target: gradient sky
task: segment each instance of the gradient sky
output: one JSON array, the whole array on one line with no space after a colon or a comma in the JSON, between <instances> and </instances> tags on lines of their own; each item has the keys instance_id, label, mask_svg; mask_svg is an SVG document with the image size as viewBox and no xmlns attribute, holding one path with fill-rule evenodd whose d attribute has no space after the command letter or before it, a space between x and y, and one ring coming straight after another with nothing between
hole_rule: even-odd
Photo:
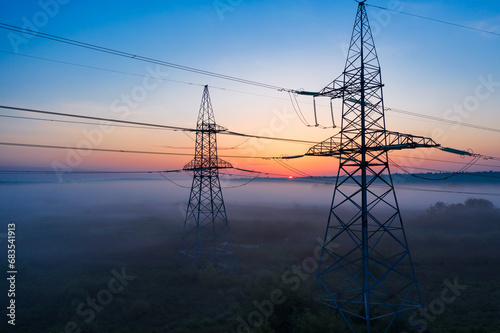
<instances>
[{"instance_id":1,"label":"gradient sky","mask_svg":"<svg viewBox=\"0 0 500 333\"><path fill-rule=\"evenodd\" d=\"M179 64L293 89L318 90L338 76L344 68L346 45L349 41L357 6L353 0L312 1L214 0L200 1L42 1L2 2L0 22L17 26L34 27L42 32ZM114 56L38 38L30 38L0 28L0 104L188 127L195 125L204 83L209 85L216 119L219 124L237 132L320 141L336 133L338 129L305 128L296 115L286 93L236 83ZM368 12L382 69L385 106L500 129L500 64L500 37L369 7ZM90 138L96 148L133 149L193 153L193 136L171 131L119 128L104 134L98 127L2 118L0 141L76 146ZM92 152L85 156L71 156L71 151L27 148L0 147L0 168L35 167L49 170L55 162L78 169L95 169L157 170L182 168L192 157L121 154ZM402 11L500 33L500 1L407 1L367 0L368 4L386 7L395 6ZM387 128L391 130L433 137L442 145L500 157L499 133L458 126L387 112ZM220 155L268 156L301 154L307 150L307 145L251 140L219 135ZM405 158L411 156L462 162L460 157L432 150L395 152L393 156L403 164L452 171L459 169L461 165ZM288 162L294 167L313 175L336 174L336 159L310 157ZM273 162L259 159L226 158L233 164L243 168L282 173L290 172ZM472 101L478 90L485 95L484 81L498 82L487 96L459 112L459 107ZM162 81L147 80L147 95L138 95L127 104L125 96L144 91L144 77L152 74L167 79ZM313 122L311 98L300 97L300 106L306 118ZM331 126L326 100L321 100L318 108L320 122ZM134 74L128 75L31 58L38 57ZM500 170L498 162L482 161L473 170ZM0 110L1 115L45 117L31 114ZM334 116L340 124L340 112Z\"/></svg>"}]
</instances>

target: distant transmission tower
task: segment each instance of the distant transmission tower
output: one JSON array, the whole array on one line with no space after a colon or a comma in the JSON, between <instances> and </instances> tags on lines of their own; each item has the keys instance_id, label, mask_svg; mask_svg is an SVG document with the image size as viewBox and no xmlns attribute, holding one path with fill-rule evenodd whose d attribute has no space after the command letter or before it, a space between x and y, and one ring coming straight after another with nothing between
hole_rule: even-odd
<instances>
[{"instance_id":1,"label":"distant transmission tower","mask_svg":"<svg viewBox=\"0 0 500 333\"><path fill-rule=\"evenodd\" d=\"M182 169L194 172L191 190L185 218L184 228L178 255L177 266L191 266L202 270L209 265L229 269L236 269L233 255L233 250L223 197L219 179L219 169L226 168L232 168L231 164L222 160L217 157L217 150L216 133L227 129L216 125L207 85L205 85L197 123L195 158Z\"/></svg>"},{"instance_id":2,"label":"distant transmission tower","mask_svg":"<svg viewBox=\"0 0 500 333\"><path fill-rule=\"evenodd\" d=\"M339 158L340 164L322 250L320 265L318 269L314 293L315 298L327 306L337 310L353 332L399 332L412 326L417 329L425 329L426 322L416 320L416 316L421 317L421 300L412 262L389 167L388 150L424 147L439 147L432 139L387 131L385 125L381 75L380 67L365 7L363 0L359 4L344 73L319 92L297 92L306 95L323 96L342 99L342 124L340 133L310 148L306 155L323 156L335 156Z\"/></svg>"}]
</instances>

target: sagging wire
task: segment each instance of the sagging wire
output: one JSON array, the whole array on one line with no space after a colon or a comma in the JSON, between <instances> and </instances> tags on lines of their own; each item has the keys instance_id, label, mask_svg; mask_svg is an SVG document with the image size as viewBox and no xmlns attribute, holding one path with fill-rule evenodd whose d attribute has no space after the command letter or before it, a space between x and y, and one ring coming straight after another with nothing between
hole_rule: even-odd
<instances>
[{"instance_id":1,"label":"sagging wire","mask_svg":"<svg viewBox=\"0 0 500 333\"><path fill-rule=\"evenodd\" d=\"M297 100L294 94L291 93L293 92L288 92L290 99L290 101L295 112L301 122L307 127L314 127L314 126L309 124L305 118L301 110ZM295 99L295 103L297 103L297 108L296 105L294 103L294 97Z\"/></svg>"},{"instance_id":2,"label":"sagging wire","mask_svg":"<svg viewBox=\"0 0 500 333\"><path fill-rule=\"evenodd\" d=\"M96 51L122 57L132 59L143 62L150 63L185 71L231 81L279 91L283 90L288 91L288 89L281 87L264 83L231 76L196 68L147 57L106 47L104 47L94 44L87 43L58 36L44 33L3 23L0 22L0 29L8 30L50 40Z\"/></svg>"},{"instance_id":3,"label":"sagging wire","mask_svg":"<svg viewBox=\"0 0 500 333\"><path fill-rule=\"evenodd\" d=\"M0 105L0 109L6 109L14 111L35 113L67 117L87 119L109 122L120 123L124 123L130 125L135 125L151 127L176 131L197 132L199 131L194 128L190 128L168 125L139 122L108 118L96 117L87 115L75 114L71 114L51 111L25 108L19 107ZM301 144L310 143L315 144L316 142L304 140L286 138L276 137L270 137L259 135L254 135L230 131L226 129L226 130L217 132L221 135L229 135L250 138L254 138L278 141L292 142Z\"/></svg>"},{"instance_id":4,"label":"sagging wire","mask_svg":"<svg viewBox=\"0 0 500 333\"><path fill-rule=\"evenodd\" d=\"M240 146L242 146L252 139L253 138L249 138L245 139L240 143L234 146L230 147L219 147L216 149L221 150L228 150L239 149ZM191 134L191 133L183 131L182 133L191 140L191 141L196 142L196 140ZM245 148L240 148L243 149Z\"/></svg>"},{"instance_id":5,"label":"sagging wire","mask_svg":"<svg viewBox=\"0 0 500 333\"><path fill-rule=\"evenodd\" d=\"M500 33L493 31L486 30L464 25L451 22L424 16L414 14L406 12L388 8L380 6L370 4L366 4L364 5L387 11L406 15L439 23L453 26L479 32L493 35L500 36Z\"/></svg>"},{"instance_id":6,"label":"sagging wire","mask_svg":"<svg viewBox=\"0 0 500 333\"><path fill-rule=\"evenodd\" d=\"M281 166L297 174L302 177L312 177L312 176L302 171L287 164L287 163L280 159L273 159L273 161L274 161Z\"/></svg>"},{"instance_id":7,"label":"sagging wire","mask_svg":"<svg viewBox=\"0 0 500 333\"><path fill-rule=\"evenodd\" d=\"M45 145L26 143L0 142L0 146L7 146L26 147L37 148L58 149L82 151L96 151L101 152L122 153L145 154L161 155L182 156L193 156L193 153L171 152L145 151L133 150L114 149L102 148L85 148L73 146L61 146ZM219 157L224 158L231 158L260 159L267 160L276 158L269 156L257 156L235 155L219 155ZM303 155L297 156L302 157Z\"/></svg>"},{"instance_id":8,"label":"sagging wire","mask_svg":"<svg viewBox=\"0 0 500 333\"><path fill-rule=\"evenodd\" d=\"M254 173L258 173L264 175L271 176L275 176L284 178L288 178L288 175L279 174L267 172L258 171L243 169L239 168L235 168L233 169L245 172Z\"/></svg>"},{"instance_id":9,"label":"sagging wire","mask_svg":"<svg viewBox=\"0 0 500 333\"><path fill-rule=\"evenodd\" d=\"M77 175L86 174L84 175L91 174L154 174L160 171L81 171L77 170L75 171L62 171L66 174L79 174ZM13 175L26 175L30 174L37 175L54 175L58 174L58 171L52 170L0 170L0 174Z\"/></svg>"},{"instance_id":10,"label":"sagging wire","mask_svg":"<svg viewBox=\"0 0 500 333\"><path fill-rule=\"evenodd\" d=\"M334 116L333 106L332 99L330 99L330 108L331 112L332 124L332 128L336 128L337 127L335 123Z\"/></svg>"},{"instance_id":11,"label":"sagging wire","mask_svg":"<svg viewBox=\"0 0 500 333\"><path fill-rule=\"evenodd\" d=\"M256 171L257 175L244 183L238 185L232 186L225 186L222 188L226 189L230 189L242 187L246 185L247 185L252 182L256 179L261 175L261 172L257 172ZM225 174L229 175L233 175L231 174L225 173Z\"/></svg>"},{"instance_id":12,"label":"sagging wire","mask_svg":"<svg viewBox=\"0 0 500 333\"><path fill-rule=\"evenodd\" d=\"M307 127L313 127L323 129L327 129L336 128L335 121L334 122L333 107L331 99L330 101L330 105L332 121L332 126L324 126L319 124L317 118L317 113L315 96L313 96L313 103L314 117L315 123L314 125L310 124L309 123L304 116L299 103L297 99L296 94L291 91L288 91L288 92L292 106L296 114L301 122Z\"/></svg>"},{"instance_id":13,"label":"sagging wire","mask_svg":"<svg viewBox=\"0 0 500 333\"><path fill-rule=\"evenodd\" d=\"M247 185L259 177L259 176L264 173L261 172L243 169L237 168L233 168L236 170L252 173L258 174L254 177L245 182L245 183L233 186L225 186L222 188L227 189L231 189L241 187ZM188 186L185 186L173 181L164 174L167 173L176 172L180 172L183 170L168 170L164 171L158 171L157 173L166 180L175 185L181 188L189 189L192 187ZM224 174L231 175L233 174L225 173L221 173Z\"/></svg>"},{"instance_id":14,"label":"sagging wire","mask_svg":"<svg viewBox=\"0 0 500 333\"><path fill-rule=\"evenodd\" d=\"M441 178L430 178L422 176L417 175L409 171L395 162L390 158L389 157L389 162L396 167L401 170L405 173L411 176L419 179L436 181L440 181L449 179L459 174L461 174L467 170L471 167L480 159L481 159L481 155L474 155L473 159L457 171L453 172L449 175Z\"/></svg>"},{"instance_id":15,"label":"sagging wire","mask_svg":"<svg viewBox=\"0 0 500 333\"><path fill-rule=\"evenodd\" d=\"M192 187L188 186L190 187L184 186L182 185L177 183L170 179L165 175L166 171L159 171L158 174L166 180L175 185L176 186L183 188L189 189Z\"/></svg>"}]
</instances>

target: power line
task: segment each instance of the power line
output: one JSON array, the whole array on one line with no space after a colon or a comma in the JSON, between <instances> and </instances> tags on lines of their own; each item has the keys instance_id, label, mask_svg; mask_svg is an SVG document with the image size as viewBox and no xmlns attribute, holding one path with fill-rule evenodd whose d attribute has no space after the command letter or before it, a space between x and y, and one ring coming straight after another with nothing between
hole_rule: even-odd
<instances>
[{"instance_id":1,"label":"power line","mask_svg":"<svg viewBox=\"0 0 500 333\"><path fill-rule=\"evenodd\" d=\"M465 191L446 190L434 189L430 189L414 187L404 186L400 186L397 184L394 185L399 189L412 191L435 192L440 193L463 194L475 195L492 196L496 196L500 197L500 193L473 192ZM296 178L292 181L317 184L319 183L327 185L335 185L335 182L321 180L323 181L319 182L312 178ZM379 187L376 183L372 186ZM336 178L334 175L332 178Z\"/></svg>"},{"instance_id":2,"label":"power line","mask_svg":"<svg viewBox=\"0 0 500 333\"><path fill-rule=\"evenodd\" d=\"M2 108L12 110L39 113L60 116L80 118L87 119L104 121L138 125L134 127L148 128L152 127L156 128L173 130L177 131L196 132L196 130L194 129L174 126L137 122L106 118L71 114L56 112L31 109L22 108L7 106L0 106ZM315 144L318 142L284 138L268 137L261 136L228 131L224 131L219 134L223 134L254 138L283 141L289 142L309 144ZM110 149L102 151L117 152L146 153L176 155L175 153L157 152L146 152L118 150L108 150ZM35 118L0 115L0 117L7 117L48 121L67 122L62 120L52 120L44 118ZM482 155L483 158L489 159L500 160L500 158ZM2 143L5 145L21 145L26 146L26 144L12 143ZM96 123L80 122L85 124L91 124L96 125ZM251 157L237 156L243 158L249 158ZM62 147L65 149L73 149L71 148ZM55 148L54 146L44 148ZM30 145L33 146L43 146L41 145ZM255 157L258 158L268 158L266 157ZM80 148L72 148L76 150ZM235 156L227 156L230 157L237 157ZM450 162L453 163L460 163L458 162ZM80 123L78 122L72 122L75 123Z\"/></svg>"},{"instance_id":3,"label":"power line","mask_svg":"<svg viewBox=\"0 0 500 333\"><path fill-rule=\"evenodd\" d=\"M472 161L463 166L460 170L453 172L449 175L439 178L434 178L424 177L408 171L406 168L398 164L391 159L389 158L390 163L404 172L413 177L421 179L435 181L439 181L446 180L455 176L462 173L474 165L480 158L480 156L475 156ZM416 169L420 169L432 171L438 171L436 170L422 168L412 167ZM494 178L500 178L500 177L491 177Z\"/></svg>"},{"instance_id":4,"label":"power line","mask_svg":"<svg viewBox=\"0 0 500 333\"><path fill-rule=\"evenodd\" d=\"M319 142L315 141L310 141L297 139L293 139L276 137L269 137L257 135L240 133L231 131L222 131L224 132L220 132L217 134L228 135L239 136L244 137L262 139L280 141L295 143L306 144L316 144Z\"/></svg>"},{"instance_id":5,"label":"power line","mask_svg":"<svg viewBox=\"0 0 500 333\"><path fill-rule=\"evenodd\" d=\"M449 120L429 115L407 111L399 109L391 108L386 108L385 110L387 111L418 117L436 121L467 127L498 133L500 133L500 129L488 127L480 125L472 124L459 121Z\"/></svg>"},{"instance_id":6,"label":"power line","mask_svg":"<svg viewBox=\"0 0 500 333\"><path fill-rule=\"evenodd\" d=\"M0 50L1 54L2 53L29 58L62 64L97 70L120 74L146 78L153 78L158 80L176 83L203 87L205 84L182 81L163 78L155 76L149 76L140 74L121 71L105 68L93 66L58 60L12 52ZM292 92L288 91L291 103L293 108L302 123L308 127L315 127L323 129L335 128L333 117L333 110L332 113L332 118L333 126L328 126L328 127L317 124L313 125L308 124L301 110L295 94L293 95L293 99L295 99L295 104L292 98ZM288 99L272 96L253 93L232 89L214 86L211 86L211 88L225 91L229 91L244 94L275 99L284 101L288 101ZM308 104L315 104L313 103L305 103Z\"/></svg>"},{"instance_id":7,"label":"power line","mask_svg":"<svg viewBox=\"0 0 500 333\"><path fill-rule=\"evenodd\" d=\"M51 59L35 56L5 51L0 50L0 52L9 54L19 56L52 62L92 69L127 75L139 77L150 78L176 83L197 86L203 86L205 84L188 82L163 78L158 77L120 71L105 68L79 64L70 62ZM488 127L480 125L467 123L466 122L449 120L429 115L413 112L395 108L385 108L386 111L408 115L445 123L489 131L500 133L500 129ZM295 97L295 105L291 95L289 99L253 93L221 87L210 86L213 88L225 91L237 92L238 93L287 101L291 102L292 106L300 121L307 127L317 127L325 129L333 127L329 127L310 125L305 118Z\"/></svg>"},{"instance_id":8,"label":"power line","mask_svg":"<svg viewBox=\"0 0 500 333\"><path fill-rule=\"evenodd\" d=\"M287 163L282 160L277 159L273 159L276 163L292 172L296 173L297 174L302 177L312 177L311 175L304 172L287 164Z\"/></svg>"},{"instance_id":9,"label":"power line","mask_svg":"<svg viewBox=\"0 0 500 333\"><path fill-rule=\"evenodd\" d=\"M147 151L131 150L111 149L101 148L96 148L61 146L52 145L34 144L26 143L4 142L0 142L0 145L9 146L27 147L36 148L61 149L67 150L68 149L73 150L92 151L103 152L124 153L147 154L167 155L182 156L193 156L189 153L182 153L160 152Z\"/></svg>"},{"instance_id":10,"label":"power line","mask_svg":"<svg viewBox=\"0 0 500 333\"><path fill-rule=\"evenodd\" d=\"M411 187L399 186L395 186L399 189L415 191L436 192L441 193L462 194L475 195L492 196L496 196L500 197L500 193L495 193L475 192L462 191L448 190L428 189L419 188Z\"/></svg>"},{"instance_id":11,"label":"power line","mask_svg":"<svg viewBox=\"0 0 500 333\"><path fill-rule=\"evenodd\" d=\"M424 158L420 157L406 156L396 156L394 157L405 158L421 160L437 162L455 164L459 164L464 165L470 163L468 162L463 162L451 161L436 159ZM489 167L500 168L500 165L494 165L482 164L476 163L475 166L482 166Z\"/></svg>"},{"instance_id":12,"label":"power line","mask_svg":"<svg viewBox=\"0 0 500 333\"><path fill-rule=\"evenodd\" d=\"M113 73L126 75L145 78L151 78L159 80L190 85L199 86L204 86L204 84L197 83L193 83L182 81L169 79L161 77L127 72L106 68L80 64L72 62L65 61L52 59L36 56L23 54L0 50L1 54L2 53L34 59L61 64L69 65L79 67ZM224 88L211 87L211 88L224 89Z\"/></svg>"},{"instance_id":13,"label":"power line","mask_svg":"<svg viewBox=\"0 0 500 333\"><path fill-rule=\"evenodd\" d=\"M6 115L0 115L0 117L16 119L31 120L60 123L78 124L89 125L101 125L101 124L93 122L68 121L56 119L43 118L29 117L16 116ZM113 126L117 127L130 128L153 129L157 129L159 128L155 128L144 126L113 125Z\"/></svg>"},{"instance_id":14,"label":"power line","mask_svg":"<svg viewBox=\"0 0 500 333\"><path fill-rule=\"evenodd\" d=\"M179 184L176 182L175 182L169 178L164 174L160 172L157 173L163 178L176 186L183 188L189 189L190 187L191 186L186 186Z\"/></svg>"},{"instance_id":15,"label":"power line","mask_svg":"<svg viewBox=\"0 0 500 333\"><path fill-rule=\"evenodd\" d=\"M161 155L182 156L192 156L192 153L185 153L163 152L152 151L132 150L113 149L101 148L76 147L68 146L47 145L39 144L23 143L9 142L0 142L0 145L7 146L27 147L36 148L58 149L71 150L92 151L103 152L122 153L145 154ZM260 159L265 159L269 157L255 156L233 155L219 155L219 157L230 158Z\"/></svg>"},{"instance_id":16,"label":"power line","mask_svg":"<svg viewBox=\"0 0 500 333\"><path fill-rule=\"evenodd\" d=\"M90 49L120 56L170 67L216 77L237 82L268 88L275 90L291 92L293 90L258 82L207 71L186 66L167 62L137 55L117 50L98 46L93 44L85 43L57 36L34 31L2 23L0 23L0 28L29 34L47 39ZM500 129L491 128L484 126L448 120L449 121L436 117L414 113L408 111L392 109L392 111L404 114L411 115L443 122L500 133ZM23 55L4 51L0 51L1 52L39 59L49 61L88 68L136 76L144 77L144 75L129 73L92 66L77 64L63 61L55 60L33 56ZM400 13L426 19L470 29L492 34L499 35L499 33L469 27L448 22L429 18L400 11L392 10L384 7L366 4L366 5L381 9ZM203 84L191 83L160 78L159 79L168 81L193 85L201 85ZM224 90L229 90L231 89L218 88ZM242 93L247 93L244 92L233 90ZM300 120L304 120L298 115Z\"/></svg>"},{"instance_id":17,"label":"power line","mask_svg":"<svg viewBox=\"0 0 500 333\"><path fill-rule=\"evenodd\" d=\"M67 173L76 174L152 174L164 171L85 171L75 170ZM0 170L0 174L38 174L36 175L45 174L55 174L55 171L33 170Z\"/></svg>"},{"instance_id":18,"label":"power line","mask_svg":"<svg viewBox=\"0 0 500 333\"><path fill-rule=\"evenodd\" d=\"M36 56L0 50L0 52L12 55L35 59L44 61L51 62L73 66L108 72L138 77L147 78L151 78L163 81L194 86L198 86L202 87L206 85L202 83L198 83L176 80L174 80L156 76L152 76L122 71L106 68L80 64L77 63L59 60ZM270 98L285 101L289 100L284 98L279 97L260 94L254 93L233 89L215 86L210 86L211 89L218 89L218 90L234 92L249 95Z\"/></svg>"},{"instance_id":19,"label":"power line","mask_svg":"<svg viewBox=\"0 0 500 333\"><path fill-rule=\"evenodd\" d=\"M179 173L185 171L181 169L176 169L174 170L163 170L141 171L110 171L88 170L74 170L66 172L68 174L154 174L159 173L163 174L168 173ZM53 170L0 170L0 174L56 174L57 172ZM288 178L288 175L250 170L239 168L232 168L232 169L248 173L254 173L261 177L261 175L274 176ZM236 174L225 172L219 172L222 174L227 174L232 176L236 176Z\"/></svg>"},{"instance_id":20,"label":"power line","mask_svg":"<svg viewBox=\"0 0 500 333\"><path fill-rule=\"evenodd\" d=\"M309 124L301 110L300 104L297 99L296 94L297 96L297 93L293 93L290 91L288 91L289 96L292 107L300 121L307 127L313 127L323 129L327 129L334 128L336 127L334 122L333 115L333 109L332 112L332 126L324 126L319 124L317 120L316 107L316 103L314 97L313 100L314 114L315 124Z\"/></svg>"},{"instance_id":21,"label":"power line","mask_svg":"<svg viewBox=\"0 0 500 333\"><path fill-rule=\"evenodd\" d=\"M71 45L93 50L126 58L132 59L144 62L156 64L172 68L195 73L231 81L279 91L289 91L290 89L268 84L236 77L208 71L191 67L146 57L140 55L100 46L94 44L81 42L75 40L35 31L3 23L0 23L0 28L30 35Z\"/></svg>"},{"instance_id":22,"label":"power line","mask_svg":"<svg viewBox=\"0 0 500 333\"><path fill-rule=\"evenodd\" d=\"M119 123L130 124L135 125L152 127L176 131L194 132L198 131L196 129L190 128L167 125L139 122L130 121L108 118L90 116L57 112L17 107L0 105L0 108L12 110L16 111L36 113L59 116L94 120ZM258 135L246 134L225 130L220 132L217 134L230 135L244 137L288 142L306 144L316 144L316 141L312 141L275 137L269 137Z\"/></svg>"},{"instance_id":23,"label":"power line","mask_svg":"<svg viewBox=\"0 0 500 333\"><path fill-rule=\"evenodd\" d=\"M101 121L121 123L128 124L145 126L154 127L171 130L177 131L181 131L196 132L196 129L181 127L155 124L140 122L129 121L116 119L106 118L91 116L71 114L58 112L40 110L9 106L0 105L0 108L18 111L35 113L51 115L68 117L95 120Z\"/></svg>"},{"instance_id":24,"label":"power line","mask_svg":"<svg viewBox=\"0 0 500 333\"><path fill-rule=\"evenodd\" d=\"M398 189L414 191L435 192L441 193L462 194L493 196L500 196L500 193L472 192L465 191L445 190L420 188L414 187L400 186L396 184ZM72 171L67 173L74 174L155 174L157 173L163 176L164 173L169 172L178 172L183 170L166 170L164 171ZM0 172L0 174L55 174L55 171L18 170L5 170ZM328 185L333 185L336 183L323 180L319 181L315 179L327 176L313 176L315 177L296 178L292 181L306 183L312 183L316 184L320 183ZM234 169L248 172L259 173L256 177L251 178L245 185L258 178L264 178L260 175L272 175L288 179L287 175L254 171L237 168ZM244 185L237 185L229 188L240 187ZM174 184L181 187L188 188L179 184ZM330 178L336 178L334 175ZM472 172L470 175L475 175ZM168 181L172 182L169 178Z\"/></svg>"},{"instance_id":25,"label":"power line","mask_svg":"<svg viewBox=\"0 0 500 333\"><path fill-rule=\"evenodd\" d=\"M167 177L165 173L174 172L180 172L183 170L168 170L164 171L72 171L67 173L72 174L86 175L95 174L159 174L163 178L176 186L189 189L191 186L185 186L178 183ZM0 174L9 175L54 175L58 172L52 171L23 170L0 170ZM229 189L242 187L248 184L253 181L260 176L261 172L257 172L257 175L249 180L241 184L233 186L226 186L223 188Z\"/></svg>"},{"instance_id":26,"label":"power line","mask_svg":"<svg viewBox=\"0 0 500 333\"><path fill-rule=\"evenodd\" d=\"M191 156L193 155L190 153L159 152L155 151L129 150L118 149L98 148L77 147L67 146L48 145L38 144L25 143L9 142L0 142L0 145L7 146L29 147L34 148L61 149L68 150L76 150L93 151L102 152L123 153L146 154L160 155L183 156ZM267 156L256 156L234 155L220 155L220 157L229 158L259 159L270 159L277 160ZM421 169L430 171L441 172L446 172L448 171L440 170L419 168L411 166L405 166L409 168ZM296 170L289 170L303 175L310 176L310 175L306 173L294 168L287 165L286 168L292 168ZM500 159L495 157L490 157L493 159ZM240 170L246 171L250 171L242 169ZM479 155L480 157L484 155Z\"/></svg>"},{"instance_id":27,"label":"power line","mask_svg":"<svg viewBox=\"0 0 500 333\"><path fill-rule=\"evenodd\" d=\"M64 123L76 124L93 125L101 125L101 124L93 122L66 121L62 120L45 118L26 117L16 116L4 115L0 115L0 117L18 119L31 120L51 122ZM151 129L163 129L161 128L150 127L144 126L139 126L117 125L112 125L118 127L130 128ZM253 137L249 137L239 144L233 147L225 148L217 148L220 150L226 150L235 149L244 144ZM192 147L186 148L188 147L166 147L173 149L191 149ZM192 137L188 137L193 141L196 141ZM262 139L265 137L254 136ZM276 139L275 137L271 139ZM299 143L301 142L296 142Z\"/></svg>"},{"instance_id":28,"label":"power line","mask_svg":"<svg viewBox=\"0 0 500 333\"><path fill-rule=\"evenodd\" d=\"M241 184L232 186L223 186L224 189L230 189L239 188L247 185L255 180L260 177L260 173L257 173L257 175L255 177L251 178L247 181Z\"/></svg>"},{"instance_id":29,"label":"power line","mask_svg":"<svg viewBox=\"0 0 500 333\"><path fill-rule=\"evenodd\" d=\"M369 4L364 5L376 8L377 8L388 11L402 14L419 18L436 22L444 24L462 28L476 31L493 35L500 36L500 33L495 32L463 25L447 21L432 18L401 11L391 9L380 6L373 5Z\"/></svg>"},{"instance_id":30,"label":"power line","mask_svg":"<svg viewBox=\"0 0 500 333\"><path fill-rule=\"evenodd\" d=\"M481 157L477 155L473 160L459 170L457 171L451 172L443 170L434 169L418 167L410 166L403 166L399 165L390 159L391 164L398 168L408 175L418 178L428 180L444 180L453 177L457 175L465 175L465 174L477 177L491 178L500 179L500 177L475 173L465 173L465 171L474 165L476 161ZM441 173L450 173L451 175L440 178L428 178L420 176L417 174L408 171L406 168L411 168L419 170L429 171Z\"/></svg>"}]
</instances>

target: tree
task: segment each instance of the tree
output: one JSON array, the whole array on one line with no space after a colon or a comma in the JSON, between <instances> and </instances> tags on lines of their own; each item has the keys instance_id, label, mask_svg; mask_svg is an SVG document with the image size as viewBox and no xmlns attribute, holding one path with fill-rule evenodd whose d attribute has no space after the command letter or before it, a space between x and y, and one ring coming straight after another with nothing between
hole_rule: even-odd
<instances>
[{"instance_id":1,"label":"tree","mask_svg":"<svg viewBox=\"0 0 500 333\"><path fill-rule=\"evenodd\" d=\"M488 200L484 199L483 199L470 198L465 201L465 206L466 210L471 211L479 211L486 212L491 211L495 208L492 202Z\"/></svg>"}]
</instances>

